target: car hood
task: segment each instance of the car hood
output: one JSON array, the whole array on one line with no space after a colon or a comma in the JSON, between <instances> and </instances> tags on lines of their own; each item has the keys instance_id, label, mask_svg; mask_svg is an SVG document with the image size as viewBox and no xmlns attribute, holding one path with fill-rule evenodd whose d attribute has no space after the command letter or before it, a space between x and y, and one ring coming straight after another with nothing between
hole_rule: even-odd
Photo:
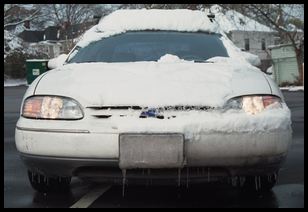
<instances>
[{"instance_id":1,"label":"car hood","mask_svg":"<svg viewBox=\"0 0 308 212\"><path fill-rule=\"evenodd\" d=\"M84 106L122 105L129 106L162 106L183 105L221 107L231 97L249 94L270 94L271 90L268 83L264 77L262 72L250 65L245 63L241 64L226 62L198 63L183 61L181 62L172 62L168 63L150 62L112 63L95 63L67 64L58 69L52 70L43 76L36 87L35 95L55 95L71 97L78 101Z\"/></svg>"}]
</instances>

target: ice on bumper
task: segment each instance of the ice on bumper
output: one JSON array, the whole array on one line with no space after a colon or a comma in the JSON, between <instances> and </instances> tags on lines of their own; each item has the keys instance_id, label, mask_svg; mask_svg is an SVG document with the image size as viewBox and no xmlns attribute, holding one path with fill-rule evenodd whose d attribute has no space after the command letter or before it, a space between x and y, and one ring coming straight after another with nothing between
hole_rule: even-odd
<instances>
[{"instance_id":1,"label":"ice on bumper","mask_svg":"<svg viewBox=\"0 0 308 212\"><path fill-rule=\"evenodd\" d=\"M255 132L268 132L278 130L288 130L291 124L290 111L284 103L282 108L269 108L258 114L252 115L248 114L241 110L235 110L221 111L222 110L199 111L165 112L165 118L164 120L152 118L141 119L133 115L125 117L112 117L108 120L112 126L118 129L118 132L179 132L184 133L186 138L196 135L201 134L215 133L219 132L224 134L236 132L236 133Z\"/></svg>"}]
</instances>

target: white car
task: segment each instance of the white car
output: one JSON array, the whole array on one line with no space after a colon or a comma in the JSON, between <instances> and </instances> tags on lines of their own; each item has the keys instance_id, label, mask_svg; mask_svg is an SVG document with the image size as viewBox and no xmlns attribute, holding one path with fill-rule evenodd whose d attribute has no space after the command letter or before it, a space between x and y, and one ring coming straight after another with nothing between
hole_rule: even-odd
<instances>
[{"instance_id":1,"label":"white car","mask_svg":"<svg viewBox=\"0 0 308 212\"><path fill-rule=\"evenodd\" d=\"M255 67L259 62L258 57L242 51L234 46L213 20L205 12L186 10L147 10L118 10L104 18L98 24L87 31L63 62L51 61L49 65L58 67L39 76L29 87L24 96L15 135L17 148L28 169L29 179L33 188L41 192L68 189L72 176L114 183L143 183L154 182L180 185L227 180L240 187L261 190L271 189L276 184L278 171L286 157L292 138L290 112L279 89L272 79Z\"/></svg>"}]
</instances>

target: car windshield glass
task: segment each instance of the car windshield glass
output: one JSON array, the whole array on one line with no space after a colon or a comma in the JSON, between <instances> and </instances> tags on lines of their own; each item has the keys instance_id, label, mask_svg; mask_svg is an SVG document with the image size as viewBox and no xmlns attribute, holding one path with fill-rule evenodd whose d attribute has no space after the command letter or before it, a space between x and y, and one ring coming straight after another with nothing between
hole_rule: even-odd
<instances>
[{"instance_id":1,"label":"car windshield glass","mask_svg":"<svg viewBox=\"0 0 308 212\"><path fill-rule=\"evenodd\" d=\"M77 46L67 61L69 63L100 62L125 62L148 61L156 61L166 54L177 55L179 58L187 60L192 60L196 62L204 62L208 59L217 56L228 57L227 52L221 40L218 38L222 35L197 32L182 32L160 31L142 31L140 32L129 32L110 37L94 42L83 48Z\"/></svg>"}]
</instances>

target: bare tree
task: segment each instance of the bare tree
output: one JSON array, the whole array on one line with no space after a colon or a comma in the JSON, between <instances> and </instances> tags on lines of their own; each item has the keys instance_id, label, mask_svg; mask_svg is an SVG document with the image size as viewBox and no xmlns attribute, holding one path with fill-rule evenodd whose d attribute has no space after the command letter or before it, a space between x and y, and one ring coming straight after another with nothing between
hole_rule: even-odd
<instances>
[{"instance_id":1,"label":"bare tree","mask_svg":"<svg viewBox=\"0 0 308 212\"><path fill-rule=\"evenodd\" d=\"M33 9L28 10L23 8L23 5L21 4L5 4L4 7L4 29L6 29L10 27L14 27L21 24L27 22L25 21L30 21L35 19L39 17L41 14L39 8L33 7Z\"/></svg>"},{"instance_id":2,"label":"bare tree","mask_svg":"<svg viewBox=\"0 0 308 212\"><path fill-rule=\"evenodd\" d=\"M209 6L209 4L122 4L120 8L125 9L139 9L143 8L150 9L189 9L193 10L202 9L202 7Z\"/></svg>"},{"instance_id":3,"label":"bare tree","mask_svg":"<svg viewBox=\"0 0 308 212\"><path fill-rule=\"evenodd\" d=\"M68 26L82 23L87 21L88 20L93 18L94 12L94 11L97 7L97 5L93 4L41 4L42 12L47 16L45 17L51 21L55 23L53 24L60 26L64 28Z\"/></svg>"}]
</instances>

